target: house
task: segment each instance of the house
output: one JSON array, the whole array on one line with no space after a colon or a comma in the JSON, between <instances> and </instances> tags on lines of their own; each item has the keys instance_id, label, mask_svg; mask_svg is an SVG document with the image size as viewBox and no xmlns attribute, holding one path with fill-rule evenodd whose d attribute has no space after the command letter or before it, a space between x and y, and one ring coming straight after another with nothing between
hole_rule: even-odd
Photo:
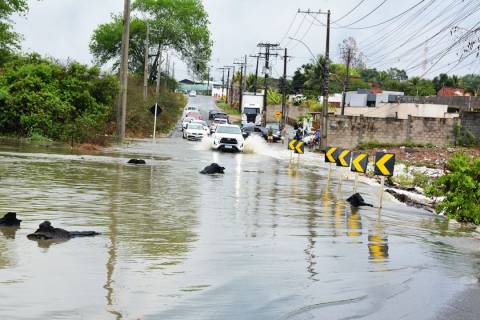
<instances>
[{"instance_id":1,"label":"house","mask_svg":"<svg viewBox=\"0 0 480 320\"><path fill-rule=\"evenodd\" d=\"M437 96L465 96L465 91L463 90L465 89L452 87L444 86L437 92Z\"/></svg>"}]
</instances>

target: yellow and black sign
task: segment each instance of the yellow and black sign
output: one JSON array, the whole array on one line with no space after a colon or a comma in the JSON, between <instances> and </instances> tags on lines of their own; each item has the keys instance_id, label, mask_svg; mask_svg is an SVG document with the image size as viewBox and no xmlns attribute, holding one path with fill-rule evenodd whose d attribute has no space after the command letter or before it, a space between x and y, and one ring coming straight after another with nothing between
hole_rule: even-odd
<instances>
[{"instance_id":1,"label":"yellow and black sign","mask_svg":"<svg viewBox=\"0 0 480 320\"><path fill-rule=\"evenodd\" d=\"M351 171L354 172L362 173L366 173L368 162L368 154L362 153L354 152L352 156Z\"/></svg>"},{"instance_id":2,"label":"yellow and black sign","mask_svg":"<svg viewBox=\"0 0 480 320\"><path fill-rule=\"evenodd\" d=\"M277 111L276 113L275 111L275 117L276 119L280 119L282 115L282 112Z\"/></svg>"},{"instance_id":3,"label":"yellow and black sign","mask_svg":"<svg viewBox=\"0 0 480 320\"><path fill-rule=\"evenodd\" d=\"M391 153L379 152L377 152L375 156L375 162L374 175L388 176L392 176L394 171L395 159L395 154Z\"/></svg>"},{"instance_id":4,"label":"yellow and black sign","mask_svg":"<svg viewBox=\"0 0 480 320\"><path fill-rule=\"evenodd\" d=\"M295 148L295 146L297 142L297 140L293 139L289 141L288 146L289 150L294 150Z\"/></svg>"},{"instance_id":5,"label":"yellow and black sign","mask_svg":"<svg viewBox=\"0 0 480 320\"><path fill-rule=\"evenodd\" d=\"M337 161L336 162L337 166L346 167L350 167L351 153L349 150L341 150L338 155Z\"/></svg>"},{"instance_id":6,"label":"yellow and black sign","mask_svg":"<svg viewBox=\"0 0 480 320\"><path fill-rule=\"evenodd\" d=\"M295 146L294 151L294 152L298 154L304 154L304 142L300 140L298 141L297 142Z\"/></svg>"},{"instance_id":7,"label":"yellow and black sign","mask_svg":"<svg viewBox=\"0 0 480 320\"><path fill-rule=\"evenodd\" d=\"M295 153L300 154L304 154L304 142L300 140L297 140L293 139L291 140L290 140L288 145L290 150L293 150Z\"/></svg>"},{"instance_id":8,"label":"yellow and black sign","mask_svg":"<svg viewBox=\"0 0 480 320\"><path fill-rule=\"evenodd\" d=\"M336 163L338 156L341 150L342 149L340 149L336 147L331 147L329 148L328 148L325 154L325 162L330 163Z\"/></svg>"}]
</instances>

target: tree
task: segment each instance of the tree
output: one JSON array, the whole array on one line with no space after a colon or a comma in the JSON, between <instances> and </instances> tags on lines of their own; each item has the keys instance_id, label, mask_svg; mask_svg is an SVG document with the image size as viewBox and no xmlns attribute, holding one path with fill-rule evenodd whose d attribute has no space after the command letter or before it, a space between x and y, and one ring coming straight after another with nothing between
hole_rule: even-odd
<instances>
[{"instance_id":1,"label":"tree","mask_svg":"<svg viewBox=\"0 0 480 320\"><path fill-rule=\"evenodd\" d=\"M480 95L480 75L471 74L463 76L460 80L461 84L461 85L464 89L472 93L477 96Z\"/></svg>"},{"instance_id":2,"label":"tree","mask_svg":"<svg viewBox=\"0 0 480 320\"><path fill-rule=\"evenodd\" d=\"M391 68L387 70L388 78L391 80L407 80L408 78L407 74L405 70L401 70L396 68Z\"/></svg>"},{"instance_id":3,"label":"tree","mask_svg":"<svg viewBox=\"0 0 480 320\"><path fill-rule=\"evenodd\" d=\"M8 57L12 52L14 50L19 48L19 41L21 36L17 33L12 30L12 23L9 18L12 14L16 13L23 14L28 10L27 0L1 0L0 3L0 65L6 62Z\"/></svg>"},{"instance_id":4,"label":"tree","mask_svg":"<svg viewBox=\"0 0 480 320\"><path fill-rule=\"evenodd\" d=\"M134 16L131 21L130 55L129 68L132 72L143 73L144 63L145 41L148 23L151 30L149 50L151 54L150 80L154 80L162 49L169 49L177 52L195 74L206 75L207 65L211 55L212 42L208 28L208 16L200 0L135 0L133 4L133 12L147 17L143 19ZM90 49L96 61L102 65L112 62L117 66L120 57L122 20L120 15L115 15L112 22L100 25L94 32L90 44Z\"/></svg>"}]
</instances>

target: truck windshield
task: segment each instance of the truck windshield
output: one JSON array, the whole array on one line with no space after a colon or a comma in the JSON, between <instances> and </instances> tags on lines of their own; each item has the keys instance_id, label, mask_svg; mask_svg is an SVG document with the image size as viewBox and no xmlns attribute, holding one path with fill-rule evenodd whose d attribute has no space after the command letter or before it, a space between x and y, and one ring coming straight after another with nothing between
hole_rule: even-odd
<instances>
[{"instance_id":1,"label":"truck windshield","mask_svg":"<svg viewBox=\"0 0 480 320\"><path fill-rule=\"evenodd\" d=\"M257 114L259 113L259 109L257 108L244 108L244 113L247 114Z\"/></svg>"},{"instance_id":2,"label":"truck windshield","mask_svg":"<svg viewBox=\"0 0 480 320\"><path fill-rule=\"evenodd\" d=\"M241 131L239 127L237 127L231 126L233 127L227 126L218 126L216 132L219 133L236 134L241 134Z\"/></svg>"}]
</instances>

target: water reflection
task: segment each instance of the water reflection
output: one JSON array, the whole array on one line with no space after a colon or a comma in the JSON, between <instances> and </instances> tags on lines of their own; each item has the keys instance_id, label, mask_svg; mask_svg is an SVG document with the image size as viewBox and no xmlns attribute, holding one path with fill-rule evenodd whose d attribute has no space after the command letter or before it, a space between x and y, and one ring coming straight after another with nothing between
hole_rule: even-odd
<instances>
[{"instance_id":1,"label":"water reflection","mask_svg":"<svg viewBox=\"0 0 480 320\"><path fill-rule=\"evenodd\" d=\"M388 237L385 231L384 225L381 219L381 208L378 212L377 218L373 224L369 229L368 240L369 257L372 262L386 262L389 256L389 252Z\"/></svg>"},{"instance_id":2,"label":"water reflection","mask_svg":"<svg viewBox=\"0 0 480 320\"><path fill-rule=\"evenodd\" d=\"M8 227L0 226L0 231L5 238L8 239L15 239L16 234L17 232L20 228L19 226Z\"/></svg>"},{"instance_id":3,"label":"water reflection","mask_svg":"<svg viewBox=\"0 0 480 320\"><path fill-rule=\"evenodd\" d=\"M351 209L350 214L347 215L347 236L352 237L360 237L362 234L362 227L361 216L358 208L352 206L350 207Z\"/></svg>"}]
</instances>

